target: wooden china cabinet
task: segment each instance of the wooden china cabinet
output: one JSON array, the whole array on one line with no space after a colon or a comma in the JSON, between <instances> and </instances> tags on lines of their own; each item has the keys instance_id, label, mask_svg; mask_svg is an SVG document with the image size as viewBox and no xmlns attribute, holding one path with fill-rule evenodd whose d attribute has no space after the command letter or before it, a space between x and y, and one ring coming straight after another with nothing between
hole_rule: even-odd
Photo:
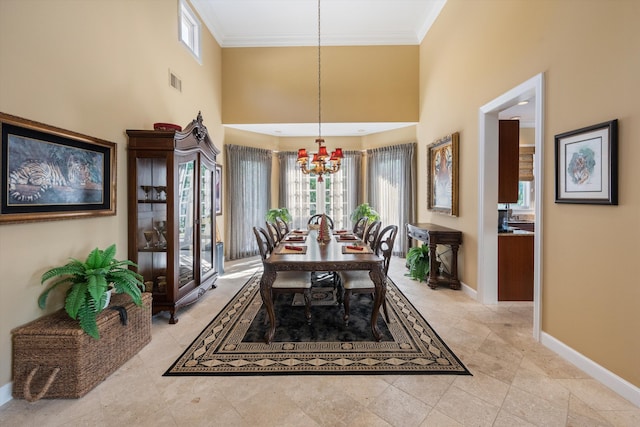
<instances>
[{"instance_id":1,"label":"wooden china cabinet","mask_svg":"<svg viewBox=\"0 0 640 427\"><path fill-rule=\"evenodd\" d=\"M153 313L169 311L171 324L177 323L176 312L179 308L195 302L211 287L215 287L218 276L216 269L216 252L215 175L216 157L220 152L213 144L199 114L183 131L169 130L128 130L128 204L129 256L138 266L138 271L144 278L146 290L153 292Z\"/></svg>"}]
</instances>

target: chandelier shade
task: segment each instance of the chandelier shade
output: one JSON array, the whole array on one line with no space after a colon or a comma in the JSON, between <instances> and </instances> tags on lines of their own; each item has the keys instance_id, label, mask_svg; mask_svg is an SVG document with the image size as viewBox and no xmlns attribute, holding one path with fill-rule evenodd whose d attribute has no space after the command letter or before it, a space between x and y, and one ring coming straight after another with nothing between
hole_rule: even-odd
<instances>
[{"instance_id":1,"label":"chandelier shade","mask_svg":"<svg viewBox=\"0 0 640 427\"><path fill-rule=\"evenodd\" d=\"M325 141L322 137L321 128L322 121L321 116L321 58L320 19L321 15L320 10L320 0L318 0L318 130L319 128L318 137L315 141L318 145L318 152L313 154L311 162L309 162L309 155L304 147L298 150L297 163L298 161L301 171L305 174L313 174L318 176L318 181L323 183L323 175L335 173L339 171L343 154L341 148L337 148L329 155L326 146L324 145ZM307 166L310 164L314 166L311 167Z\"/></svg>"}]
</instances>

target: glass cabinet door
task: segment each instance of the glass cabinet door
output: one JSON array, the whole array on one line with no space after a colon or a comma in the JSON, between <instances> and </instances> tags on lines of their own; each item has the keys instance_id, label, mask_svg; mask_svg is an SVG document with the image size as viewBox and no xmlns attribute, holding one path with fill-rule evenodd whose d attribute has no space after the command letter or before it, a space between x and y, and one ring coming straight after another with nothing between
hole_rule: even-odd
<instances>
[{"instance_id":1,"label":"glass cabinet door","mask_svg":"<svg viewBox=\"0 0 640 427\"><path fill-rule=\"evenodd\" d=\"M213 203L214 201L215 171L215 167L204 162L201 163L200 179L200 253L201 257L200 261L201 275L202 281L210 274L214 272L215 252L215 215Z\"/></svg>"},{"instance_id":2,"label":"glass cabinet door","mask_svg":"<svg viewBox=\"0 0 640 427\"><path fill-rule=\"evenodd\" d=\"M167 290L167 182L167 165L166 158L136 158L137 184L137 257L138 271L143 277L146 291L158 294L166 294Z\"/></svg>"},{"instance_id":3,"label":"glass cabinet door","mask_svg":"<svg viewBox=\"0 0 640 427\"><path fill-rule=\"evenodd\" d=\"M195 160L178 163L178 190L177 194L178 200L178 233L179 239L177 248L179 252L178 281L179 288L194 280L194 267L195 245L194 238L195 234L194 225L195 220L194 216L195 210L194 202L195 168Z\"/></svg>"}]
</instances>

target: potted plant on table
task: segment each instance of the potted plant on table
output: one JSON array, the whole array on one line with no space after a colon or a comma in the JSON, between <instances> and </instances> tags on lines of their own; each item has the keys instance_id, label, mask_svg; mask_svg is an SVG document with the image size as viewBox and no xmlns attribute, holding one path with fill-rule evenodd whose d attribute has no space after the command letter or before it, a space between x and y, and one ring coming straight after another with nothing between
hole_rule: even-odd
<instances>
[{"instance_id":1,"label":"potted plant on table","mask_svg":"<svg viewBox=\"0 0 640 427\"><path fill-rule=\"evenodd\" d=\"M284 208L274 208L268 210L265 216L265 220L271 223L275 223L278 218L288 224L292 221L292 217L289 212L287 208L283 207Z\"/></svg>"},{"instance_id":2,"label":"potted plant on table","mask_svg":"<svg viewBox=\"0 0 640 427\"><path fill-rule=\"evenodd\" d=\"M364 217L368 219L367 223L372 223L372 222L380 219L379 213L375 210L367 203L364 203L357 206L355 210L351 213L350 219L355 223L360 219Z\"/></svg>"},{"instance_id":3,"label":"potted plant on table","mask_svg":"<svg viewBox=\"0 0 640 427\"><path fill-rule=\"evenodd\" d=\"M90 252L85 261L73 258L65 265L52 268L44 273L41 278L41 283L54 278L58 278L39 296L38 303L41 308L45 308L47 297L52 290L63 284L70 284L65 299L65 310L70 317L79 321L81 327L88 335L99 340L99 333L96 320L97 316L106 306L110 297L111 286L116 293L123 293L130 296L135 304L139 306L142 304L142 291L144 287L141 275L128 268L129 266L138 267L130 260L117 261L114 257L117 249L114 244L103 250L96 248Z\"/></svg>"}]
</instances>

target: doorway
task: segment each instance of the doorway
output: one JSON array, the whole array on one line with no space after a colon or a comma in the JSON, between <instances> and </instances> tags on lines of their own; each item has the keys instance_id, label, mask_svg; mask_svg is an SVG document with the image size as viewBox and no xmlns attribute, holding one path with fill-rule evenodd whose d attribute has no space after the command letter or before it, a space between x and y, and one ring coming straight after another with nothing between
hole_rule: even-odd
<instances>
[{"instance_id":1,"label":"doorway","mask_svg":"<svg viewBox=\"0 0 640 427\"><path fill-rule=\"evenodd\" d=\"M534 170L536 171L535 190L537 201L535 208L534 263L533 322L533 335L535 340L540 341L541 313L542 243L543 233L542 223L543 191L543 111L544 101L543 97L544 75L540 73L481 107L479 111L479 180L478 193L479 197L478 234L478 299L484 304L497 304L498 300L497 281L498 273L497 269L498 239L497 230L498 212L496 208L498 199L498 174L497 170L498 148L498 116L500 112L524 100L535 99L535 117L534 121L535 139Z\"/></svg>"}]
</instances>

